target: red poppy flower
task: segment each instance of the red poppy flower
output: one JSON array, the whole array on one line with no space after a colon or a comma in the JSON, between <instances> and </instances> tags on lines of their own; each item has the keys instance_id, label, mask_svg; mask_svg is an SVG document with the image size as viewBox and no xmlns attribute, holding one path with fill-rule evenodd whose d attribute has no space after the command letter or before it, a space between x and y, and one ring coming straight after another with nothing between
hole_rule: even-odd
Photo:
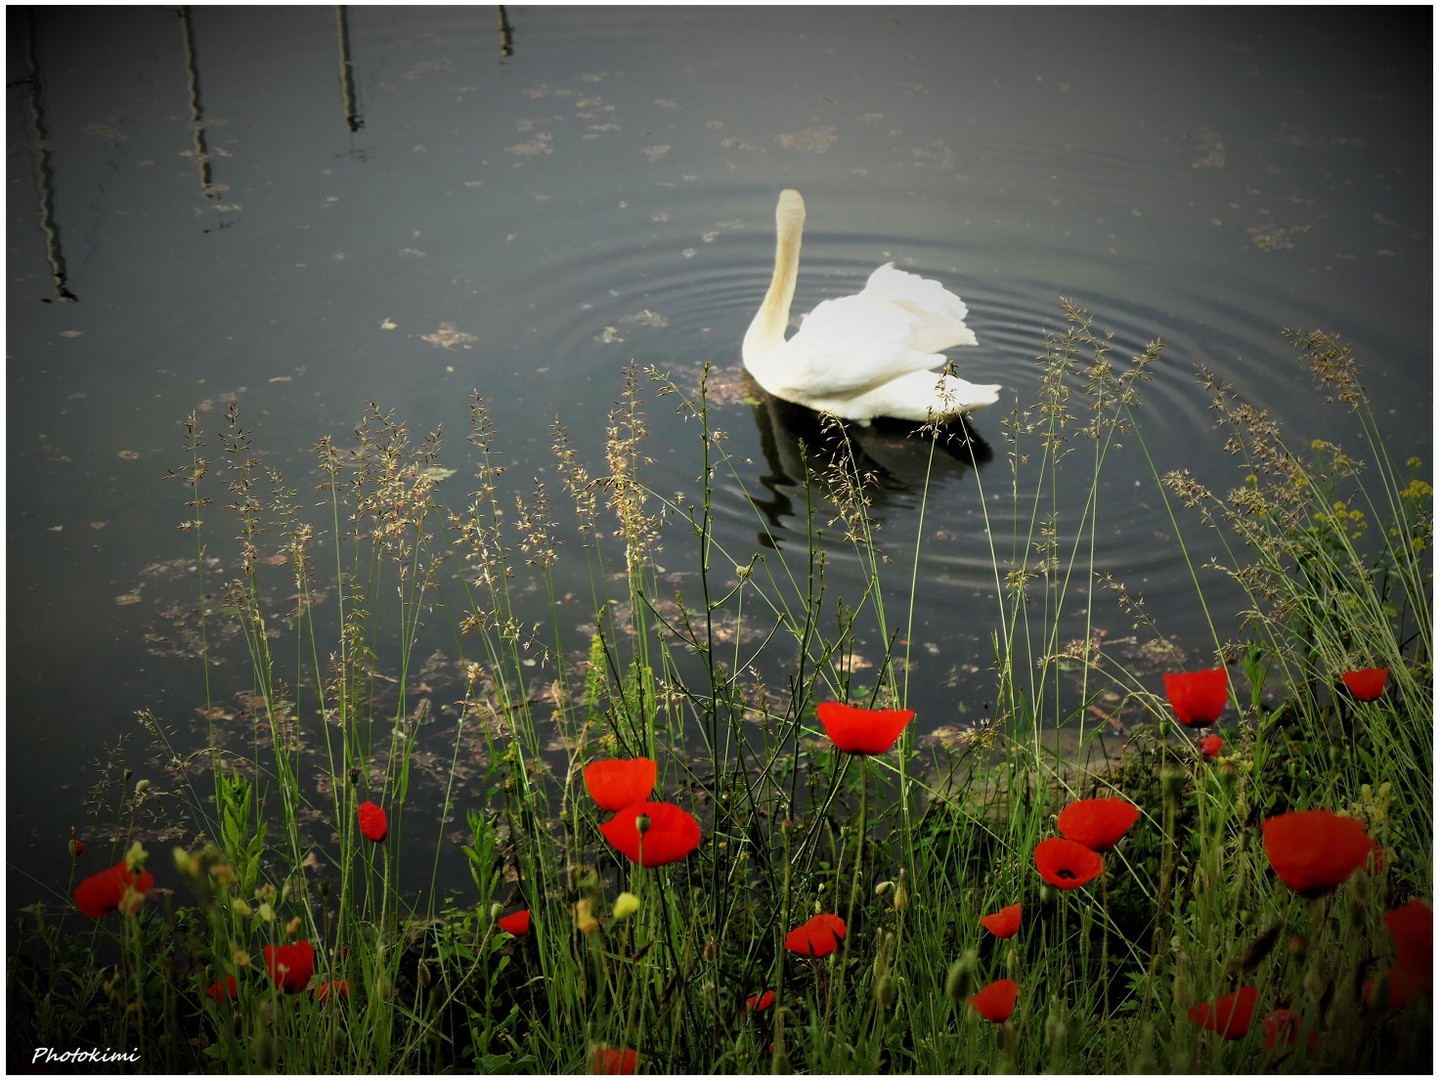
<instances>
[{"instance_id":1,"label":"red poppy flower","mask_svg":"<svg viewBox=\"0 0 1441 1080\"><path fill-rule=\"evenodd\" d=\"M1013 1011L1018 997L1018 985L1013 979L1006 978L991 983L966 999L985 1020L995 1023L1001 1023L1007 1020Z\"/></svg>"},{"instance_id":2,"label":"red poppy flower","mask_svg":"<svg viewBox=\"0 0 1441 1080\"><path fill-rule=\"evenodd\" d=\"M596 1074L635 1074L638 1062L638 1052L633 1049L618 1049L603 1045L598 1045L592 1048L591 1061L591 1071Z\"/></svg>"},{"instance_id":3,"label":"red poppy flower","mask_svg":"<svg viewBox=\"0 0 1441 1080\"><path fill-rule=\"evenodd\" d=\"M1097 798L1077 801L1064 808L1058 816L1058 828L1063 836L1098 852L1111 850L1123 835L1139 817L1140 809L1134 804L1122 798Z\"/></svg>"},{"instance_id":4,"label":"red poppy flower","mask_svg":"<svg viewBox=\"0 0 1441 1080\"><path fill-rule=\"evenodd\" d=\"M597 761L585 767L583 774L585 786L591 797L602 810L617 811L647 800L654 789L657 779L657 765L652 759L639 757L628 759L612 759Z\"/></svg>"},{"instance_id":5,"label":"red poppy flower","mask_svg":"<svg viewBox=\"0 0 1441 1080\"><path fill-rule=\"evenodd\" d=\"M1216 760L1221 750L1224 741L1221 735L1213 733L1200 740L1200 751L1207 760Z\"/></svg>"},{"instance_id":6,"label":"red poppy flower","mask_svg":"<svg viewBox=\"0 0 1441 1080\"><path fill-rule=\"evenodd\" d=\"M142 897L154 887L154 876L143 869L133 875L124 860L115 865L88 877L79 883L73 894L77 907L85 914L94 918L101 918L109 912L118 909L128 889L133 887Z\"/></svg>"},{"instance_id":7,"label":"red poppy flower","mask_svg":"<svg viewBox=\"0 0 1441 1080\"><path fill-rule=\"evenodd\" d=\"M1262 1017L1266 1049L1273 1052L1278 1045L1293 1046L1297 1040L1302 1020L1301 1014L1291 1009L1279 1008L1270 1011Z\"/></svg>"},{"instance_id":8,"label":"red poppy flower","mask_svg":"<svg viewBox=\"0 0 1441 1080\"><path fill-rule=\"evenodd\" d=\"M524 909L498 919L497 924L502 930L514 936L521 936L529 932L531 921L531 913Z\"/></svg>"},{"instance_id":9,"label":"red poppy flower","mask_svg":"<svg viewBox=\"0 0 1441 1080\"><path fill-rule=\"evenodd\" d=\"M672 804L647 802L628 806L600 826L600 830L607 840L633 862L640 862L647 868L682 860L700 844L701 826L691 814ZM649 826L643 837L636 822L643 815L649 819Z\"/></svg>"},{"instance_id":10,"label":"red poppy flower","mask_svg":"<svg viewBox=\"0 0 1441 1080\"><path fill-rule=\"evenodd\" d=\"M1238 1039L1243 1037L1249 1029L1259 994L1256 988L1248 986L1218 997L1214 1003L1201 1003L1191 1006L1188 1012L1190 1019L1199 1026L1214 1031L1227 1039Z\"/></svg>"},{"instance_id":11,"label":"red poppy flower","mask_svg":"<svg viewBox=\"0 0 1441 1080\"><path fill-rule=\"evenodd\" d=\"M1104 869L1103 857L1084 845L1068 839L1050 838L1040 842L1035 848L1034 855L1036 867L1045 881L1058 888L1065 890L1077 888L1095 879Z\"/></svg>"},{"instance_id":12,"label":"red poppy flower","mask_svg":"<svg viewBox=\"0 0 1441 1080\"><path fill-rule=\"evenodd\" d=\"M1380 850L1359 820L1342 817L1323 809L1287 813L1263 820L1261 827L1265 851L1272 866L1285 884L1304 897L1315 898L1332 891L1356 870L1366 865L1375 852L1376 858L1373 869L1379 865Z\"/></svg>"},{"instance_id":13,"label":"red poppy flower","mask_svg":"<svg viewBox=\"0 0 1441 1080\"><path fill-rule=\"evenodd\" d=\"M771 1005L776 993L772 990L767 990L762 993L750 996L746 1000L747 1007L755 1011L763 1011Z\"/></svg>"},{"instance_id":14,"label":"red poppy flower","mask_svg":"<svg viewBox=\"0 0 1441 1080\"><path fill-rule=\"evenodd\" d=\"M1225 708L1228 698L1228 678L1224 667L1185 673L1168 673L1163 676L1166 693L1180 722L1188 726L1204 727L1214 722Z\"/></svg>"},{"instance_id":15,"label":"red poppy flower","mask_svg":"<svg viewBox=\"0 0 1441 1080\"><path fill-rule=\"evenodd\" d=\"M1433 914L1431 905L1424 900L1417 898L1386 914L1384 918L1395 945L1398 965L1414 973L1430 977L1432 970L1433 944Z\"/></svg>"},{"instance_id":16,"label":"red poppy flower","mask_svg":"<svg viewBox=\"0 0 1441 1080\"><path fill-rule=\"evenodd\" d=\"M310 980L314 970L314 947L307 941L301 941L294 944L280 946L266 945L263 950L268 973L277 987L286 993L297 993L303 991Z\"/></svg>"},{"instance_id":17,"label":"red poppy flower","mask_svg":"<svg viewBox=\"0 0 1441 1080\"><path fill-rule=\"evenodd\" d=\"M84 842L78 839L72 838L68 843L69 852L72 857L78 857L83 854L85 847Z\"/></svg>"},{"instance_id":18,"label":"red poppy flower","mask_svg":"<svg viewBox=\"0 0 1441 1080\"><path fill-rule=\"evenodd\" d=\"M1021 904L1017 903L1004 908L993 914L979 917L981 924L997 938L1006 939L1015 935L1019 930L1021 923Z\"/></svg>"},{"instance_id":19,"label":"red poppy flower","mask_svg":"<svg viewBox=\"0 0 1441 1080\"><path fill-rule=\"evenodd\" d=\"M1363 986L1363 998L1375 1009L1384 1007L1386 1012L1404 1008L1418 994L1431 994L1432 982L1430 974L1411 970L1399 964L1389 968L1386 977L1386 999L1384 1003L1376 1000L1375 978L1367 979Z\"/></svg>"},{"instance_id":20,"label":"red poppy flower","mask_svg":"<svg viewBox=\"0 0 1441 1080\"><path fill-rule=\"evenodd\" d=\"M337 997L349 998L350 988L348 981L344 980L335 980L318 985L312 992L312 997L321 1004L327 1004L333 992Z\"/></svg>"},{"instance_id":21,"label":"red poppy flower","mask_svg":"<svg viewBox=\"0 0 1441 1080\"><path fill-rule=\"evenodd\" d=\"M834 914L821 913L789 932L784 940L786 950L817 958L824 957L835 951L845 936L846 928L844 921Z\"/></svg>"},{"instance_id":22,"label":"red poppy flower","mask_svg":"<svg viewBox=\"0 0 1441 1080\"><path fill-rule=\"evenodd\" d=\"M1389 674L1389 668L1369 668L1344 672L1341 678L1352 695L1360 701L1371 701L1381 697Z\"/></svg>"},{"instance_id":23,"label":"red poppy flower","mask_svg":"<svg viewBox=\"0 0 1441 1080\"><path fill-rule=\"evenodd\" d=\"M914 716L913 710L874 710L833 702L824 702L817 705L817 713L829 737L836 747L846 753L868 755L885 753L893 747L905 726Z\"/></svg>"},{"instance_id":24,"label":"red poppy flower","mask_svg":"<svg viewBox=\"0 0 1441 1080\"><path fill-rule=\"evenodd\" d=\"M235 977L231 975L216 982L205 988L205 994L217 1002L221 1002L235 999L238 995L238 989Z\"/></svg>"},{"instance_id":25,"label":"red poppy flower","mask_svg":"<svg viewBox=\"0 0 1441 1080\"><path fill-rule=\"evenodd\" d=\"M364 837L373 842L378 843L384 840L388 834L388 822L386 813L383 808L368 800L359 805L357 810L360 829Z\"/></svg>"}]
</instances>

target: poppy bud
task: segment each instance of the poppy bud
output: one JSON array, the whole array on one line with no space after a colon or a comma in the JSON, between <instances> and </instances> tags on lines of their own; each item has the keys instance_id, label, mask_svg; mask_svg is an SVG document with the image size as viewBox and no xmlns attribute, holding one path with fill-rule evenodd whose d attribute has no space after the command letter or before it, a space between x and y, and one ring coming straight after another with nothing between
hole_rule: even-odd
<instances>
[{"instance_id":1,"label":"poppy bud","mask_svg":"<svg viewBox=\"0 0 1441 1080\"><path fill-rule=\"evenodd\" d=\"M1045 1025L1046 1040L1051 1047L1054 1055L1058 1056L1064 1053L1068 1032L1068 1026L1059 1002L1053 997Z\"/></svg>"},{"instance_id":2,"label":"poppy bud","mask_svg":"<svg viewBox=\"0 0 1441 1080\"><path fill-rule=\"evenodd\" d=\"M890 1008L894 1003L898 995L898 980L893 974L887 973L878 980L875 986L875 995L877 1003L884 1008Z\"/></svg>"},{"instance_id":3,"label":"poppy bud","mask_svg":"<svg viewBox=\"0 0 1441 1080\"><path fill-rule=\"evenodd\" d=\"M135 841L127 851L125 859L127 868L133 874L136 869L143 866L148 854L139 841Z\"/></svg>"},{"instance_id":4,"label":"poppy bud","mask_svg":"<svg viewBox=\"0 0 1441 1080\"><path fill-rule=\"evenodd\" d=\"M651 817L647 814L640 814L635 817L634 822L636 830L642 837L650 830L651 824Z\"/></svg>"},{"instance_id":5,"label":"poppy bud","mask_svg":"<svg viewBox=\"0 0 1441 1080\"><path fill-rule=\"evenodd\" d=\"M882 896L894 886L894 883L890 881L881 881L875 887L874 892L877 897Z\"/></svg>"},{"instance_id":6,"label":"poppy bud","mask_svg":"<svg viewBox=\"0 0 1441 1080\"><path fill-rule=\"evenodd\" d=\"M504 914L504 907L499 903L493 903L490 912L491 921L493 922L497 921Z\"/></svg>"},{"instance_id":7,"label":"poppy bud","mask_svg":"<svg viewBox=\"0 0 1441 1080\"><path fill-rule=\"evenodd\" d=\"M273 922L275 915L272 905L268 902L262 902L258 910L261 918L267 923Z\"/></svg>"},{"instance_id":8,"label":"poppy bud","mask_svg":"<svg viewBox=\"0 0 1441 1080\"><path fill-rule=\"evenodd\" d=\"M152 785L150 780L146 779L140 779L135 786L135 795L139 798L144 796L150 789Z\"/></svg>"},{"instance_id":9,"label":"poppy bud","mask_svg":"<svg viewBox=\"0 0 1441 1080\"><path fill-rule=\"evenodd\" d=\"M234 914L242 918L249 918L253 916L254 912L250 905L244 900L240 898L235 898L232 903L232 910Z\"/></svg>"},{"instance_id":10,"label":"poppy bud","mask_svg":"<svg viewBox=\"0 0 1441 1080\"><path fill-rule=\"evenodd\" d=\"M68 844L69 853L72 857L77 857L83 853L84 849L84 844L77 837L75 828L71 826Z\"/></svg>"},{"instance_id":11,"label":"poppy bud","mask_svg":"<svg viewBox=\"0 0 1441 1080\"><path fill-rule=\"evenodd\" d=\"M428 988L432 981L432 974L428 965L423 959L417 961L417 981L422 988Z\"/></svg>"},{"instance_id":12,"label":"poppy bud","mask_svg":"<svg viewBox=\"0 0 1441 1080\"><path fill-rule=\"evenodd\" d=\"M1216 773L1223 787L1228 791L1234 788L1239 776L1239 771L1236 762L1230 758L1219 760L1216 767Z\"/></svg>"},{"instance_id":13,"label":"poppy bud","mask_svg":"<svg viewBox=\"0 0 1441 1080\"><path fill-rule=\"evenodd\" d=\"M265 1073L273 1073L277 1062L277 1053L274 1039L268 1028L262 1027L253 1035L252 1050L255 1062L259 1071Z\"/></svg>"},{"instance_id":14,"label":"poppy bud","mask_svg":"<svg viewBox=\"0 0 1441 1080\"><path fill-rule=\"evenodd\" d=\"M952 964L948 972L945 984L945 993L952 1001L961 1002L974 993L977 955L975 950L967 950L959 959Z\"/></svg>"},{"instance_id":15,"label":"poppy bud","mask_svg":"<svg viewBox=\"0 0 1441 1080\"><path fill-rule=\"evenodd\" d=\"M1184 772L1177 767L1168 765L1162 769L1161 779L1163 794L1168 803L1179 803L1182 794L1185 776Z\"/></svg>"}]
</instances>

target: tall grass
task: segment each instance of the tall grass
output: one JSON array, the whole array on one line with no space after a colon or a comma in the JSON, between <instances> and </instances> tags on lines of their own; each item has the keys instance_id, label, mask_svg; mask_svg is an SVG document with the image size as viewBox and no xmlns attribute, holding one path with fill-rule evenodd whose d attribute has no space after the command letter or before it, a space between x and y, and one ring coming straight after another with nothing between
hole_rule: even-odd
<instances>
[{"instance_id":1,"label":"tall grass","mask_svg":"<svg viewBox=\"0 0 1441 1080\"><path fill-rule=\"evenodd\" d=\"M657 395L697 429L699 475L691 491L664 494L647 483L647 382L632 368L608 426L604 474L592 477L560 424L553 431L555 474L509 488L484 400L473 400L469 438L476 471L464 508L447 510L439 433L414 443L402 422L373 407L345 447L327 437L316 444L317 504L264 467L233 407L221 432L223 497L194 417L186 425L187 527L204 568L217 500L239 528L233 575L201 624L238 626L252 672L241 710L206 701L206 746L187 757L167 718L143 717L176 766L163 782L121 796L114 851L173 889L89 929L66 904L40 906L9 969L11 1045L140 1047L145 1070L582 1072L635 1062L643 1071L828 1072L1391 1070L1430 1067L1430 988L1401 1005L1384 914L1428 890L1431 873L1430 494L1415 463L1391 463L1348 349L1329 334L1290 335L1367 447L1371 470L1330 442L1293 453L1276 422L1203 372L1239 480L1220 494L1150 456L1142 389L1162 345L1121 361L1086 313L1067 304L1065 328L1047 337L1035 405L1006 419L1011 536L988 524L995 570L994 711L940 760L924 760L911 724L886 755L843 756L820 733L819 701L904 709L925 510L910 548L909 590L898 613L863 471L840 424L824 440L831 458L805 480L804 551L729 547L713 526L717 485L745 488L706 392L649 373ZM1197 623L1161 628L1131 586L1095 568L1110 460L1120 452L1144 454L1196 584ZM580 770L598 758L639 756L659 763L655 798L683 806L701 821L705 842L684 860L646 869L605 842ZM1270 870L1258 827L1266 817L1314 807L1358 817L1385 850L1384 867L1316 900L1294 896ZM1124 796L1143 812L1092 884L1063 892L1042 881L1032 855L1064 804L1093 794ZM1210 641L1205 661L1232 671L1223 753L1211 762L1172 717L1158 674L1182 666L1171 636ZM1256 1023L1229 1040L1193 1021L1192 1010L1244 986L1257 991ZM264 949L304 940L316 948L310 991L286 995L268 974ZM786 934L818 911L841 916L847 932L824 959L788 951ZM141 834L160 797L183 807L186 841L168 856ZM1001 977L1019 985L1010 1018L988 1024L966 999ZM1337 687L1345 670L1389 667L1386 696L1359 703ZM1103 769L1084 754L1113 719L1130 727L1126 753ZM842 547L867 570L857 594L839 595L827 567ZM1268 1049L1261 1014L1283 1007L1307 1037ZM1014 902L1023 905L1021 932L999 941L977 920ZM385 807L390 835L378 844L361 835L356 808L366 800ZM1152 647L1112 656L1101 629L1125 621ZM560 538L578 539L589 595L577 601ZM1249 598L1239 617L1206 604L1215 579ZM931 424L915 434L939 454L964 428ZM498 917L525 908L533 920L523 937L501 930ZM858 662L863 633L888 643L872 669ZM979 507L992 505L990 471L973 469ZM584 641L571 632L576 607L590 613ZM576 517L562 527L553 486ZM234 977L238 997L204 992ZM463 866L475 892L454 892Z\"/></svg>"}]
</instances>

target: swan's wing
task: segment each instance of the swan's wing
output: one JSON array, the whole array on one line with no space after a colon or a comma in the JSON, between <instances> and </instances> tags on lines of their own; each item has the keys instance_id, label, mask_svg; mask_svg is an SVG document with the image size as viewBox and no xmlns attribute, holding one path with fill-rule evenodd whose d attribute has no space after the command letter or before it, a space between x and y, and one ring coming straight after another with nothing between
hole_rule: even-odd
<instances>
[{"instance_id":1,"label":"swan's wing","mask_svg":"<svg viewBox=\"0 0 1441 1080\"><path fill-rule=\"evenodd\" d=\"M888 382L851 395L833 395L815 398L806 403L813 409L832 413L850 420L868 421L878 416L918 422L933 422L964 414L997 402L1001 386L993 384L976 384L950 375L921 370L900 376Z\"/></svg>"},{"instance_id":2,"label":"swan's wing","mask_svg":"<svg viewBox=\"0 0 1441 1080\"><path fill-rule=\"evenodd\" d=\"M959 345L977 345L975 333L964 323L968 313L967 304L937 282L897 269L889 262L873 272L859 296L894 306L908 317L912 334L911 346L925 352L937 352Z\"/></svg>"},{"instance_id":3,"label":"swan's wing","mask_svg":"<svg viewBox=\"0 0 1441 1080\"><path fill-rule=\"evenodd\" d=\"M822 302L804 319L799 329L782 347L789 382L800 391L831 395L857 392L914 371L927 371L943 364L946 357L932 350L916 348L912 316L900 306L862 294Z\"/></svg>"}]
</instances>

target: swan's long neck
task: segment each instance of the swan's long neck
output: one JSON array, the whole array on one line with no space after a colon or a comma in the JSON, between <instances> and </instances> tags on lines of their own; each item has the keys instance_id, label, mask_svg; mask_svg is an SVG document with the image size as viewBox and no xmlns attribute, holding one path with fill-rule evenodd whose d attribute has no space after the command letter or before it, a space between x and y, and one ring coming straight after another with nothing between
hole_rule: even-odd
<instances>
[{"instance_id":1,"label":"swan's long neck","mask_svg":"<svg viewBox=\"0 0 1441 1080\"><path fill-rule=\"evenodd\" d=\"M804 201L798 192L789 189L781 193L776 212L777 242L773 275L767 294L746 335L746 347L782 344L789 321L790 309L797 281L801 241L805 217Z\"/></svg>"}]
</instances>

